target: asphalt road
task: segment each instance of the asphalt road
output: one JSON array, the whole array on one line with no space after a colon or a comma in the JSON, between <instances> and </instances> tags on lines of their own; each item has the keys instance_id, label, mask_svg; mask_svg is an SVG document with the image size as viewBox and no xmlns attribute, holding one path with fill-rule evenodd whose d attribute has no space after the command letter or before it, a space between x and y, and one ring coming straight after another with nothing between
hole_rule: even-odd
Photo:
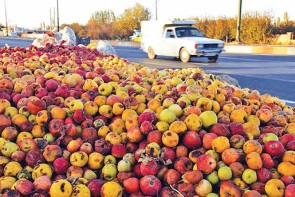
<instances>
[{"instance_id":1,"label":"asphalt road","mask_svg":"<svg viewBox=\"0 0 295 197\"><path fill-rule=\"evenodd\" d=\"M115 47L118 56L126 58L131 61L137 62L146 66L159 69L170 68L201 67L206 73L212 73L217 75L226 74L238 80L239 84L242 88L248 88L257 90L262 94L268 93L273 96L276 96L283 100L290 105L295 106L295 56L262 55L248 54L238 54L222 53L216 63L208 63L207 58L192 58L191 62L187 63L183 63L179 60L169 57L157 57L157 59L153 60L148 59L146 54L138 48L124 47Z\"/></svg>"},{"instance_id":2,"label":"asphalt road","mask_svg":"<svg viewBox=\"0 0 295 197\"><path fill-rule=\"evenodd\" d=\"M154 60L149 60L144 52L137 48L129 47L124 47L114 46L115 49L119 57L125 58L131 61L139 63L148 67L161 69L168 68L200 67L206 72L218 75L222 74L226 74L238 80L240 85L243 89L245 87L257 90L262 94L268 93L273 96L276 96L283 100L290 105L295 106L295 56L264 55L248 54L238 54L222 53L216 63L208 63L207 58L192 58L191 62L187 63L182 63L181 61L174 58L166 57L158 57ZM0 47L3 47L6 43L13 47L14 46L20 46L24 47L29 46L33 40L6 39L0 38Z\"/></svg>"}]
</instances>

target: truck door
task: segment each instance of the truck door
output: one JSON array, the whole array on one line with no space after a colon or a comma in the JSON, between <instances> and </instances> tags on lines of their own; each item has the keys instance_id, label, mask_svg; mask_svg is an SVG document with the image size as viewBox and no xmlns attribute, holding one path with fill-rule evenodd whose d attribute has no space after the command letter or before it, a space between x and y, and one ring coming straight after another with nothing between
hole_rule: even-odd
<instances>
[{"instance_id":1,"label":"truck door","mask_svg":"<svg viewBox=\"0 0 295 197\"><path fill-rule=\"evenodd\" d=\"M163 39L163 43L161 47L161 54L167 56L177 56L177 54L175 53L177 45L177 41L175 36L174 29L167 28L164 33Z\"/></svg>"}]
</instances>

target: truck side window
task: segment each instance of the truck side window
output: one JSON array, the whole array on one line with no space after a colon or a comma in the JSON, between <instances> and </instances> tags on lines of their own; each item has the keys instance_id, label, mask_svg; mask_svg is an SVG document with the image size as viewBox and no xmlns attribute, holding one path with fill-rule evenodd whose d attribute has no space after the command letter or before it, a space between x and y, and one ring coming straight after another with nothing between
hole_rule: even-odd
<instances>
[{"instance_id":1,"label":"truck side window","mask_svg":"<svg viewBox=\"0 0 295 197\"><path fill-rule=\"evenodd\" d=\"M174 36L175 38L174 33L172 29L168 29L166 32L166 33L165 37L168 38L174 38Z\"/></svg>"}]
</instances>

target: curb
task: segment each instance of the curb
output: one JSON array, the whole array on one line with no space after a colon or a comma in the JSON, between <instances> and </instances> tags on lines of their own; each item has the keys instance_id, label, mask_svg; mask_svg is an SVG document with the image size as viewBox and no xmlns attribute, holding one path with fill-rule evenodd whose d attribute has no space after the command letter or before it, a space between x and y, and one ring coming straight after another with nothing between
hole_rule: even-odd
<instances>
[{"instance_id":1,"label":"curb","mask_svg":"<svg viewBox=\"0 0 295 197\"><path fill-rule=\"evenodd\" d=\"M266 54L285 55L295 55L295 46L262 46L244 45L225 45L224 49L226 53L236 53L255 54ZM121 46L132 47L136 47L140 48L140 43L137 42L125 41L105 40L103 40L113 46Z\"/></svg>"},{"instance_id":2,"label":"curb","mask_svg":"<svg viewBox=\"0 0 295 197\"><path fill-rule=\"evenodd\" d=\"M255 45L235 45L225 44L224 51L225 49L225 53L234 53L255 54L264 54L285 55L295 55L295 46L285 46L265 45L259 45L261 46ZM105 40L102 41L107 42L111 45L114 46L135 47L140 48L140 44L139 42L127 41ZM34 40L33 38L29 38L11 37L4 37L2 38L11 39L21 39ZM91 40L91 42L97 42L97 40Z\"/></svg>"},{"instance_id":3,"label":"curb","mask_svg":"<svg viewBox=\"0 0 295 197\"><path fill-rule=\"evenodd\" d=\"M284 55L295 55L295 46L252 46L250 45L242 46L224 45L226 46L224 48L226 52L231 53L241 53L260 54L267 54Z\"/></svg>"}]
</instances>

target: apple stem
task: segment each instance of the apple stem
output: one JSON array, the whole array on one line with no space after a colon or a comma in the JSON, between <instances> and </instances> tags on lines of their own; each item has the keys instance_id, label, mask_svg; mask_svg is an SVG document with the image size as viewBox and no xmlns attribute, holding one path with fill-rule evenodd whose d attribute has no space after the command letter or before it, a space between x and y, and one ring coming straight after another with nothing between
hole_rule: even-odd
<instances>
[{"instance_id":1,"label":"apple stem","mask_svg":"<svg viewBox=\"0 0 295 197\"><path fill-rule=\"evenodd\" d=\"M180 192L176 189L170 184L171 185L169 185L172 190L176 192L182 197L185 197L180 193L182 192Z\"/></svg>"}]
</instances>

